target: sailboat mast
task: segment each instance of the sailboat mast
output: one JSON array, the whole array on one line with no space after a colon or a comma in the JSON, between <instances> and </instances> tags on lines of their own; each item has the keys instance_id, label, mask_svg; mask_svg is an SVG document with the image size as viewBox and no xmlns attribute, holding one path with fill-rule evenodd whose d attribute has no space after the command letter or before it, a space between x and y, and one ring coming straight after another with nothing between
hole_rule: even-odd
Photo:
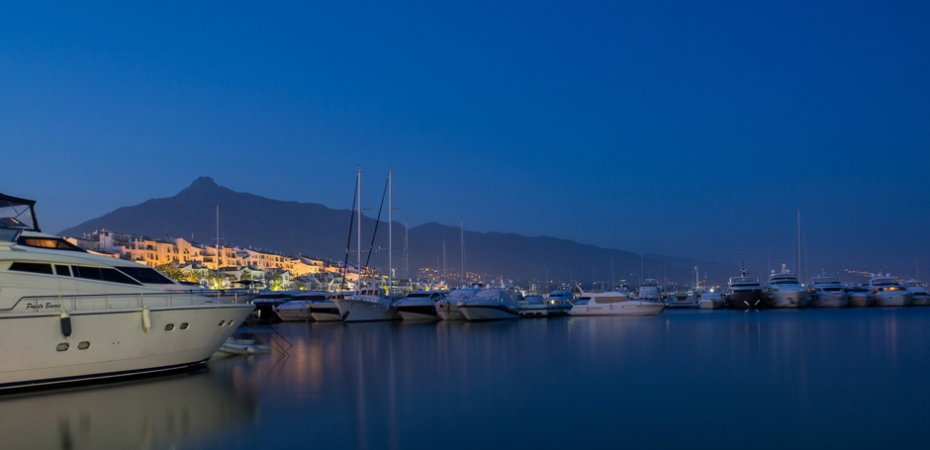
<instances>
[{"instance_id":1,"label":"sailboat mast","mask_svg":"<svg viewBox=\"0 0 930 450\"><path fill-rule=\"evenodd\" d=\"M216 208L216 240L217 262L217 268L216 266L217 274L217 280L219 281L220 257L220 240L219 217L219 206L217 203Z\"/></svg>"},{"instance_id":2,"label":"sailboat mast","mask_svg":"<svg viewBox=\"0 0 930 450\"><path fill-rule=\"evenodd\" d=\"M446 244L444 239L443 242L443 257L442 274L442 278L444 282L446 282L447 274L447 267L446 248Z\"/></svg>"},{"instance_id":3,"label":"sailboat mast","mask_svg":"<svg viewBox=\"0 0 930 450\"><path fill-rule=\"evenodd\" d=\"M463 288L465 285L465 277L466 273L465 268L465 259L464 236L464 229L463 220L464 219L460 218L460 224L461 246L461 256L462 270L461 281Z\"/></svg>"},{"instance_id":4,"label":"sailboat mast","mask_svg":"<svg viewBox=\"0 0 930 450\"><path fill-rule=\"evenodd\" d=\"M800 210L798 207L797 212L797 273L799 282L803 283L802 271L801 260L801 225Z\"/></svg>"},{"instance_id":5,"label":"sailboat mast","mask_svg":"<svg viewBox=\"0 0 930 450\"><path fill-rule=\"evenodd\" d=\"M361 188L361 169L359 166L357 177L357 219L358 223L357 230L357 264L358 274L356 286L356 293L360 293L361 281L361 274L362 270L361 263L361 200L360 196Z\"/></svg>"},{"instance_id":6,"label":"sailboat mast","mask_svg":"<svg viewBox=\"0 0 930 450\"><path fill-rule=\"evenodd\" d=\"M392 225L393 221L392 216L393 209L392 204L392 171L389 169L389 250L389 278L388 297L392 299L393 279L392 250L393 249L392 242Z\"/></svg>"},{"instance_id":7,"label":"sailboat mast","mask_svg":"<svg viewBox=\"0 0 930 450\"><path fill-rule=\"evenodd\" d=\"M408 247L409 243L408 239L409 223L409 219L405 216L405 224L404 247L404 263L403 278L409 281L409 277L408 273L409 267L409 260Z\"/></svg>"}]
</instances>

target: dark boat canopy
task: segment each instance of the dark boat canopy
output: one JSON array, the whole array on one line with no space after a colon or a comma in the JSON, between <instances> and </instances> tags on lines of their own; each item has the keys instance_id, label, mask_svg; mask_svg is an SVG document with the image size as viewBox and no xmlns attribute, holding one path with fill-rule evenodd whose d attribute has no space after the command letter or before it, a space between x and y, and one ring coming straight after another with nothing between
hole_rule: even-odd
<instances>
[{"instance_id":1,"label":"dark boat canopy","mask_svg":"<svg viewBox=\"0 0 930 450\"><path fill-rule=\"evenodd\" d=\"M36 201L11 196L0 193L0 228L18 229L41 232L38 224L34 207Z\"/></svg>"}]
</instances>

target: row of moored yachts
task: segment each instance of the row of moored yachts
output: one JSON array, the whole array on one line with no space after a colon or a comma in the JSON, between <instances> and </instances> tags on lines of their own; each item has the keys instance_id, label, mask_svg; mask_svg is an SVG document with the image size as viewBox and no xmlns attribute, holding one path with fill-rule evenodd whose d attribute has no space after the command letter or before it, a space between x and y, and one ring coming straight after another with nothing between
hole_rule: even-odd
<instances>
[{"instance_id":1,"label":"row of moored yachts","mask_svg":"<svg viewBox=\"0 0 930 450\"><path fill-rule=\"evenodd\" d=\"M395 301L388 298L377 288L364 288L357 292L329 293L323 292L274 293L257 297L254 301L259 318L272 319L276 317L283 321L354 322L395 320L414 321L464 320L477 321L514 319L522 317L540 317L561 315L584 316L632 316L655 315L667 306L663 301L633 298L627 290L575 294L570 290L556 290L547 295L524 295L516 289L494 289L464 288L447 291L417 291Z\"/></svg>"}]
</instances>

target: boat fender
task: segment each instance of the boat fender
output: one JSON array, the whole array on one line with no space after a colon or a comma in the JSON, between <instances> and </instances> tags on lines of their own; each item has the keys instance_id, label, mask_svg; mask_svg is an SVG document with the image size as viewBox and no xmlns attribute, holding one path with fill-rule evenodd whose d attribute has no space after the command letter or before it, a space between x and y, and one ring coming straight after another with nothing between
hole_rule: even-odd
<instances>
[{"instance_id":1,"label":"boat fender","mask_svg":"<svg viewBox=\"0 0 930 450\"><path fill-rule=\"evenodd\" d=\"M151 328L151 313L149 309L145 306L143 306L142 311L142 325L144 332L148 332Z\"/></svg>"},{"instance_id":2,"label":"boat fender","mask_svg":"<svg viewBox=\"0 0 930 450\"><path fill-rule=\"evenodd\" d=\"M60 317L60 325L62 334L67 338L72 334L72 325L70 315L63 309L59 317Z\"/></svg>"}]
</instances>

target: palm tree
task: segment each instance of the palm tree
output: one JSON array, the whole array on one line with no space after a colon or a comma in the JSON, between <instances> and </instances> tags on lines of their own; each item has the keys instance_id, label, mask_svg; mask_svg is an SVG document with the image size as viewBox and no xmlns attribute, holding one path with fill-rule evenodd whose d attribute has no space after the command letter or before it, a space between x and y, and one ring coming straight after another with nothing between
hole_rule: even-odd
<instances>
[{"instance_id":1,"label":"palm tree","mask_svg":"<svg viewBox=\"0 0 930 450\"><path fill-rule=\"evenodd\" d=\"M268 285L272 291L281 290L283 283L283 277L282 273L276 271L272 272L266 276L266 281Z\"/></svg>"}]
</instances>

